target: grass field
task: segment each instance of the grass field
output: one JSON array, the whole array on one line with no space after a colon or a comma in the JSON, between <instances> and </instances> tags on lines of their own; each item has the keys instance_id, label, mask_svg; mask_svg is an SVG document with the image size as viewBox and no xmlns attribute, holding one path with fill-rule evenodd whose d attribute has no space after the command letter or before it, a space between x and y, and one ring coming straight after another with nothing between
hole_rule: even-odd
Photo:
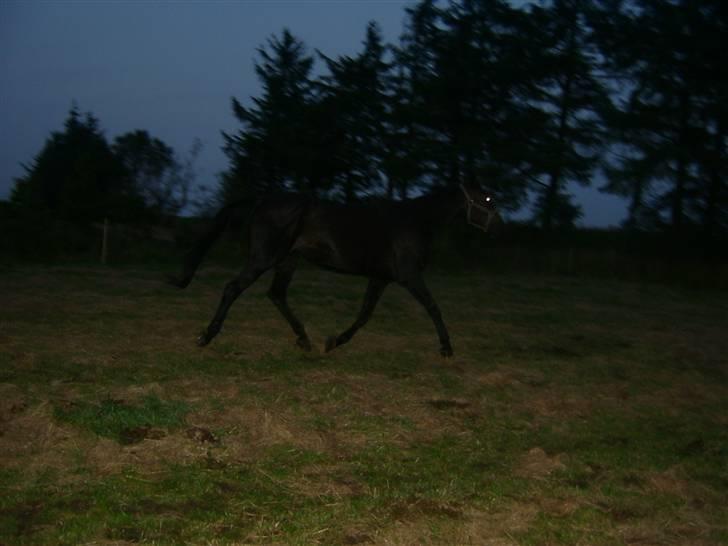
<instances>
[{"instance_id":1,"label":"grass field","mask_svg":"<svg viewBox=\"0 0 728 546\"><path fill-rule=\"evenodd\" d=\"M323 339L348 327L358 310L366 281L309 270L298 272L289 297L317 347L308 355L296 350L292 333L265 296L270 277L263 278L236 303L220 336L205 350L193 342L210 317L230 271L208 268L182 293L162 285L159 271L80 268L12 268L0 272L0 544L427 544L719 545L728 542L728 293L562 277L431 274L428 278L451 332L456 357L443 361L430 319L400 287L388 288L370 324L348 345L322 355Z\"/></svg>"}]
</instances>

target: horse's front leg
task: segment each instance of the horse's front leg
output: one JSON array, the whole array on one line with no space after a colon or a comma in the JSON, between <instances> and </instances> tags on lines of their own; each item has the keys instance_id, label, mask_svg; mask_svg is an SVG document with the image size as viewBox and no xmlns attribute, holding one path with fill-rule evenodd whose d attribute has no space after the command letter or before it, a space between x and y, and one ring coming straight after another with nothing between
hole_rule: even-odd
<instances>
[{"instance_id":1,"label":"horse's front leg","mask_svg":"<svg viewBox=\"0 0 728 546\"><path fill-rule=\"evenodd\" d=\"M428 289L421 276L417 275L401 283L426 310L434 323L440 342L440 352L443 357L452 357L453 351L448 332L441 315L440 309Z\"/></svg>"},{"instance_id":2,"label":"horse's front leg","mask_svg":"<svg viewBox=\"0 0 728 546\"><path fill-rule=\"evenodd\" d=\"M220 302L213 318L207 328L198 339L198 346L206 346L219 332L230 308L236 299L265 272L279 263L285 258L285 252L280 233L269 224L264 222L251 224L249 236L250 240L250 251L247 265L240 274L226 285Z\"/></svg>"},{"instance_id":3,"label":"horse's front leg","mask_svg":"<svg viewBox=\"0 0 728 546\"><path fill-rule=\"evenodd\" d=\"M199 337L197 341L198 346L203 347L210 343L219 332L230 308L234 302L265 270L246 268L238 276L227 283L216 311L213 318L204 332Z\"/></svg>"}]
</instances>

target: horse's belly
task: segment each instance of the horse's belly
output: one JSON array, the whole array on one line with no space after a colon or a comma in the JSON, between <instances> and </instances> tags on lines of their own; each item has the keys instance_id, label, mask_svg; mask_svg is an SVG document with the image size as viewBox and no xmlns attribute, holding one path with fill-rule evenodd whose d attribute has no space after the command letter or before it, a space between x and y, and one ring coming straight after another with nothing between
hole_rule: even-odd
<instances>
[{"instance_id":1,"label":"horse's belly","mask_svg":"<svg viewBox=\"0 0 728 546\"><path fill-rule=\"evenodd\" d=\"M334 245L322 240L309 241L305 240L298 240L292 249L302 256L307 260L315 264L325 268L338 270L344 267L344 261Z\"/></svg>"},{"instance_id":2,"label":"horse's belly","mask_svg":"<svg viewBox=\"0 0 728 546\"><path fill-rule=\"evenodd\" d=\"M366 258L366 254L359 248L350 248L347 253L342 252L335 244L320 240L315 241L298 241L294 246L294 250L305 259L324 269L342 273L369 276L375 275L379 276L379 271L372 271L371 265Z\"/></svg>"}]
</instances>

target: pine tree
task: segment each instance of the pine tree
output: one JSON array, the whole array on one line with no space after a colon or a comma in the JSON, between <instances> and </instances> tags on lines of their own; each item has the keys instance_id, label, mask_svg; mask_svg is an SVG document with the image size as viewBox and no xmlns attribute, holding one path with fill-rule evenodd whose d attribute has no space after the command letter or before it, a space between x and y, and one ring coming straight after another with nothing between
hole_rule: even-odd
<instances>
[{"instance_id":1,"label":"pine tree","mask_svg":"<svg viewBox=\"0 0 728 546\"><path fill-rule=\"evenodd\" d=\"M692 79L700 94L698 105L698 119L702 122L703 138L697 150L698 169L696 195L689 205L699 221L702 233L709 240L728 235L728 66L723 55L723 45L728 34L728 6L723 2L716 0L698 0L690 5L693 14L691 24L699 38L693 45L694 50Z\"/></svg>"},{"instance_id":2,"label":"pine tree","mask_svg":"<svg viewBox=\"0 0 728 546\"><path fill-rule=\"evenodd\" d=\"M284 29L280 38L273 36L268 42L267 47L258 48L259 61L254 66L263 88L262 97L252 99L253 106L245 107L236 98L232 99L233 114L244 127L236 134L225 134L225 151L232 163L223 180L223 191L228 197L236 195L253 195L275 188L293 188L304 190L310 182L310 167L308 143L308 112L312 97L312 85L310 78L314 58L307 54L305 45L291 34L288 29Z\"/></svg>"},{"instance_id":3,"label":"pine tree","mask_svg":"<svg viewBox=\"0 0 728 546\"><path fill-rule=\"evenodd\" d=\"M386 50L377 24L371 21L367 27L362 53L354 57L343 56L335 60L320 54L328 66L329 75L323 77L320 85L321 93L320 100L334 115L330 120L332 130L341 136L335 149L339 171L337 175L336 185L347 202L351 202L361 193L368 194L377 191L383 179L383 171L388 113L387 108L390 65L384 59Z\"/></svg>"},{"instance_id":4,"label":"pine tree","mask_svg":"<svg viewBox=\"0 0 728 546\"><path fill-rule=\"evenodd\" d=\"M457 184L463 181L478 182L498 189L502 206L517 206L524 198L528 179L521 174L531 168L531 156L528 127L542 123L540 111L523 99L530 94L530 80L528 44L520 37L528 34L525 13L500 0L465 0L440 7L433 1L424 1L407 11L407 20L397 57L401 64L399 89L403 100L395 112L399 112L401 126L411 132L410 149L419 160L415 170L423 184Z\"/></svg>"},{"instance_id":5,"label":"pine tree","mask_svg":"<svg viewBox=\"0 0 728 546\"><path fill-rule=\"evenodd\" d=\"M143 206L135 190L128 182L123 165L116 159L99 127L98 120L90 113L82 116L75 105L69 112L62 131L55 132L47 139L43 148L26 169L26 174L17 180L11 196L11 201L21 208L47 214L55 218L83 224L109 217L119 220L127 220L136 217Z\"/></svg>"},{"instance_id":6,"label":"pine tree","mask_svg":"<svg viewBox=\"0 0 728 546\"><path fill-rule=\"evenodd\" d=\"M590 184L593 172L600 162L600 156L606 137L603 127L604 116L608 114L610 105L607 88L596 75L597 55L586 20L584 9L585 3L574 0L555 0L545 7L533 7L529 15L531 23L541 31L532 38L538 46L538 71L535 75L537 92L531 100L549 116L538 134L537 159L542 174L543 184L538 190L538 197L534 206L534 216L546 232L558 227L571 226L581 214L580 207L572 203L566 187L572 181L585 186Z\"/></svg>"},{"instance_id":7,"label":"pine tree","mask_svg":"<svg viewBox=\"0 0 728 546\"><path fill-rule=\"evenodd\" d=\"M423 0L418 4L406 9L405 29L401 37L399 46L394 49L395 64L391 80L392 92L389 98L389 119L387 137L387 151L383 166L387 176L387 197L393 198L396 190L400 198L404 198L424 182L435 169L433 159L435 150L433 125L429 116L429 106L432 102L432 89L436 76L435 70L436 44L440 38L441 31L437 26L441 13L434 0Z\"/></svg>"},{"instance_id":8,"label":"pine tree","mask_svg":"<svg viewBox=\"0 0 728 546\"><path fill-rule=\"evenodd\" d=\"M728 28L725 4L714 0L639 0L627 5L604 1L599 3L599 38L611 68L620 75L629 87L610 125L621 142L620 155L609 170L610 181L605 190L631 198L629 225L667 228L676 235L684 234L690 226L701 225L704 233L712 234L725 228L725 213L728 203L725 181L726 170L726 63L721 59L720 46Z\"/></svg>"}]
</instances>

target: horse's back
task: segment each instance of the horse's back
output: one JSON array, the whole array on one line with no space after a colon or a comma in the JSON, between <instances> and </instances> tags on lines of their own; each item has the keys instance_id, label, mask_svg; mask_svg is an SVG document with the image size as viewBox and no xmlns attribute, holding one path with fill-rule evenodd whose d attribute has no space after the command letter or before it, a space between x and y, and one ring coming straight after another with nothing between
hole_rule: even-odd
<instances>
[{"instance_id":1,"label":"horse's back","mask_svg":"<svg viewBox=\"0 0 728 546\"><path fill-rule=\"evenodd\" d=\"M419 235L422 231L407 204L390 202L343 204L324 202L314 202L306 211L294 248L309 260L324 268L345 273L394 279L398 277L399 266L397 261L403 250L410 256L424 250Z\"/></svg>"},{"instance_id":2,"label":"horse's back","mask_svg":"<svg viewBox=\"0 0 728 546\"><path fill-rule=\"evenodd\" d=\"M261 201L256 208L255 216L258 221L265 222L278 229L286 229L292 224L299 222L309 206L312 200L304 195L289 193L285 193L269 197Z\"/></svg>"}]
</instances>

